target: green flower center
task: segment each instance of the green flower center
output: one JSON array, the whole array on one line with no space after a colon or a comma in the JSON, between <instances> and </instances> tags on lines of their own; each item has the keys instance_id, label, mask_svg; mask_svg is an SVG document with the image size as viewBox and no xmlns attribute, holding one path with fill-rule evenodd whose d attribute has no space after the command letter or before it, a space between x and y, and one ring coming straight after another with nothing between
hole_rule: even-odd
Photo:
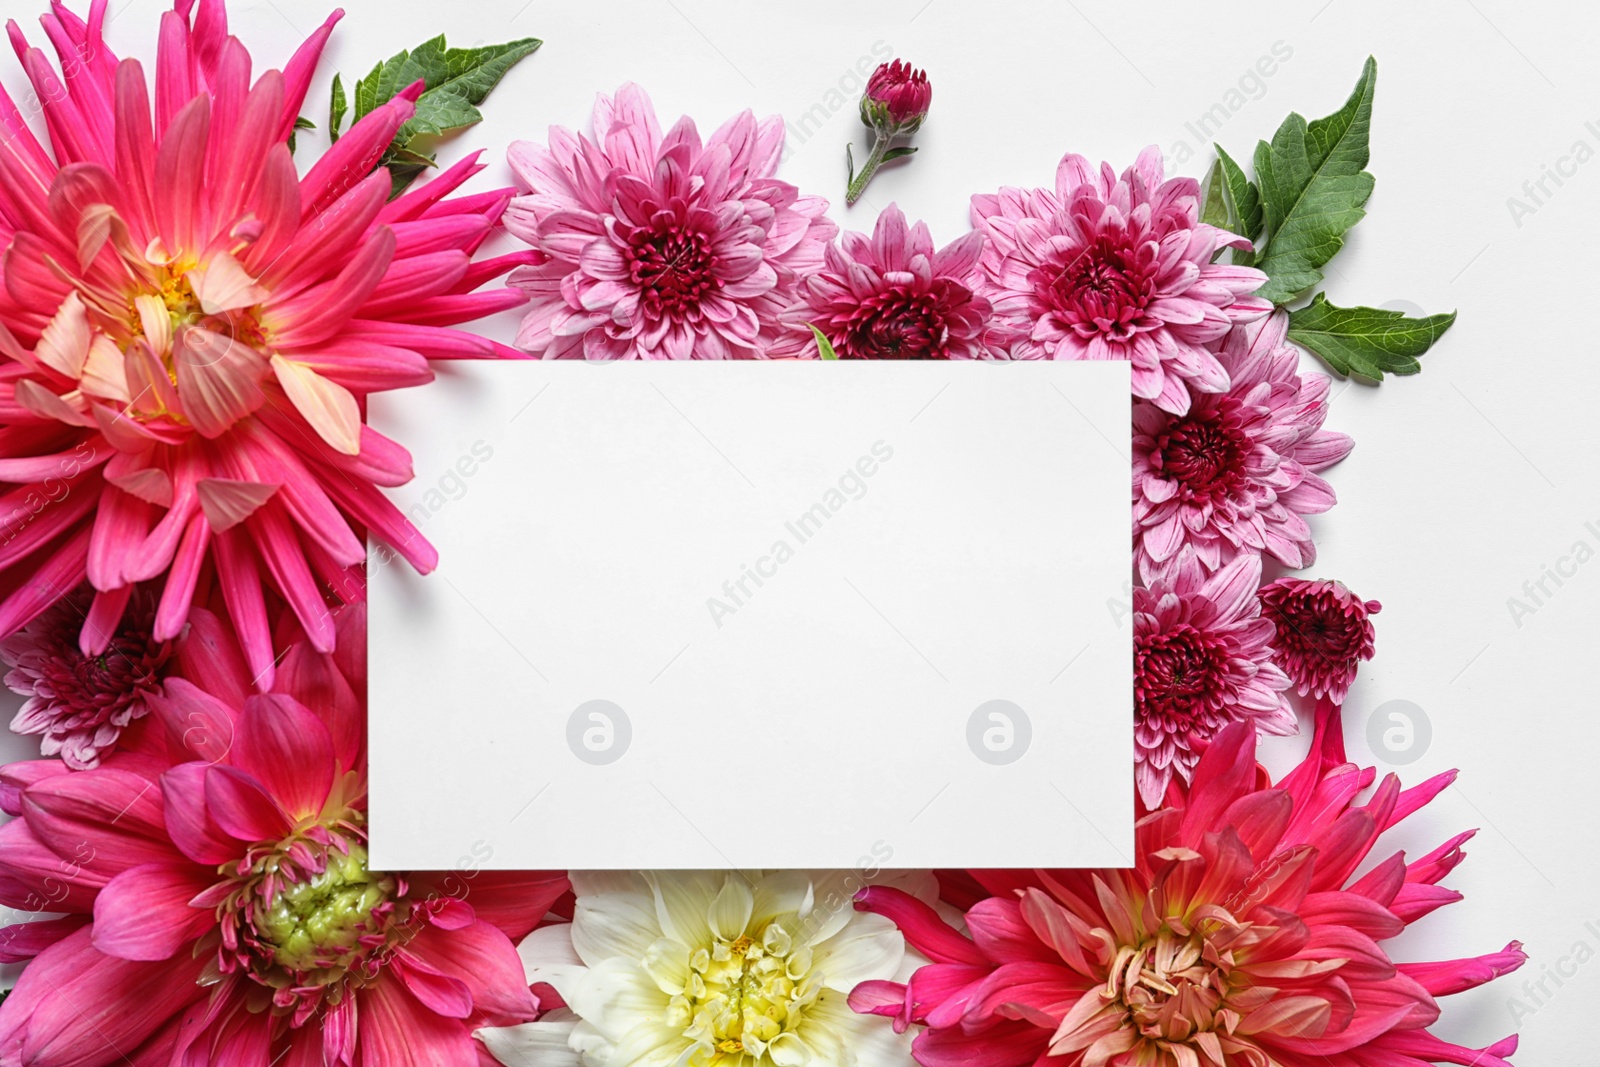
<instances>
[{"instance_id":1,"label":"green flower center","mask_svg":"<svg viewBox=\"0 0 1600 1067\"><path fill-rule=\"evenodd\" d=\"M368 870L366 848L351 843L348 854L329 851L325 870L310 879L280 888L255 923L262 941L271 947L275 964L290 971L318 973L344 970L364 953L363 939L381 933L384 924L375 913L394 889L392 880Z\"/></svg>"}]
</instances>

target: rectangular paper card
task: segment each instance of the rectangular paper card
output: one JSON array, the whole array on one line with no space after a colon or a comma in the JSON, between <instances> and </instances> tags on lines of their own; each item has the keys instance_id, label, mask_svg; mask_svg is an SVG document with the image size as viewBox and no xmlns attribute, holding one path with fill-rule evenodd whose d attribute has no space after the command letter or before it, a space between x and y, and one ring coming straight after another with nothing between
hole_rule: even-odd
<instances>
[{"instance_id":1,"label":"rectangular paper card","mask_svg":"<svg viewBox=\"0 0 1600 1067\"><path fill-rule=\"evenodd\" d=\"M413 449L417 478L391 496L440 552L439 570L423 577L379 547L370 558L370 815L373 865L387 869L1007 867L1125 866L1133 850L1131 623L1128 616L1130 401L1127 363L798 362L450 363L432 388L372 397L372 425Z\"/></svg>"}]
</instances>

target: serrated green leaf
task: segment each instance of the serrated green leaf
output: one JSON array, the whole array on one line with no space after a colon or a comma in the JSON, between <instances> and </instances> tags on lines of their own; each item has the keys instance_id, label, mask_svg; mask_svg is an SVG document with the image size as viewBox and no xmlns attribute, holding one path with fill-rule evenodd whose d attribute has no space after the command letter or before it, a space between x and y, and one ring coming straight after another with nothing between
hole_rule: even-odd
<instances>
[{"instance_id":1,"label":"serrated green leaf","mask_svg":"<svg viewBox=\"0 0 1600 1067\"><path fill-rule=\"evenodd\" d=\"M341 134L341 128L343 120L348 111L348 102L340 74L335 73L332 84L330 105L329 124L330 142L336 142Z\"/></svg>"},{"instance_id":2,"label":"serrated green leaf","mask_svg":"<svg viewBox=\"0 0 1600 1067\"><path fill-rule=\"evenodd\" d=\"M1220 158L1208 174L1200 222L1220 228L1228 229L1230 225L1229 213L1223 191L1225 181L1221 172Z\"/></svg>"},{"instance_id":3,"label":"serrated green leaf","mask_svg":"<svg viewBox=\"0 0 1600 1067\"><path fill-rule=\"evenodd\" d=\"M1374 187L1374 177L1365 171L1369 156L1371 113L1376 77L1376 61L1369 57L1352 95L1338 112L1310 123L1297 113L1291 113L1270 142L1259 143L1254 160L1267 238L1254 264L1268 274L1269 280L1256 294L1280 304L1320 282L1323 276L1321 269L1343 246L1345 234L1365 215L1364 206Z\"/></svg>"},{"instance_id":4,"label":"serrated green leaf","mask_svg":"<svg viewBox=\"0 0 1600 1067\"><path fill-rule=\"evenodd\" d=\"M814 336L818 347L820 358L824 360L838 360L838 355L826 335L814 324L807 323Z\"/></svg>"},{"instance_id":5,"label":"serrated green leaf","mask_svg":"<svg viewBox=\"0 0 1600 1067\"><path fill-rule=\"evenodd\" d=\"M1340 308L1328 302L1324 293L1317 293L1311 304L1290 314L1288 333L1289 339L1313 351L1338 373L1381 380L1384 374L1410 375L1422 369L1418 360L1456 320L1456 312L1437 314L1420 318L1407 318L1402 312L1368 307Z\"/></svg>"},{"instance_id":6,"label":"serrated green leaf","mask_svg":"<svg viewBox=\"0 0 1600 1067\"><path fill-rule=\"evenodd\" d=\"M1227 229L1256 243L1261 236L1264 224L1263 213L1259 189L1244 173L1237 163L1218 144L1216 148L1222 181L1222 191L1230 221ZM1242 266L1253 266L1261 246L1257 243L1256 251L1232 250L1232 263Z\"/></svg>"}]
</instances>

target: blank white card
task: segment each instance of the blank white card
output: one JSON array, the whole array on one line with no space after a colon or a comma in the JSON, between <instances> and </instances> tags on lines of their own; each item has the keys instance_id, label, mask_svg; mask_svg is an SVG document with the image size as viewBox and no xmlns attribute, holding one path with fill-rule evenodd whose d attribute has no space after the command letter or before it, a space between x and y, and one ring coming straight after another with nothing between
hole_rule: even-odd
<instances>
[{"instance_id":1,"label":"blank white card","mask_svg":"<svg viewBox=\"0 0 1600 1067\"><path fill-rule=\"evenodd\" d=\"M391 497L441 553L438 571L423 577L375 546L370 563L370 822L373 865L386 869L1046 867L1125 865L1133 850L1131 628L1126 605L1129 568L1129 375L1124 363L835 362L451 363L432 386L372 398L373 427L411 448L418 477Z\"/></svg>"}]
</instances>

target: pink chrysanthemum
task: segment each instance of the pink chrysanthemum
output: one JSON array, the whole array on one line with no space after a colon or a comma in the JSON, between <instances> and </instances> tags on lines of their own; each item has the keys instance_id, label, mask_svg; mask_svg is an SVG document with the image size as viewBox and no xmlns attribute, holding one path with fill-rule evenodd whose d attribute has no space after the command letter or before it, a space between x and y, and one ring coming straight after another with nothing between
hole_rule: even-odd
<instances>
[{"instance_id":1,"label":"pink chrysanthemum","mask_svg":"<svg viewBox=\"0 0 1600 1067\"><path fill-rule=\"evenodd\" d=\"M1007 189L972 197L972 223L989 238L982 260L984 282L979 289L995 308L994 343L1019 359L1130 360L1133 393L1179 415L1189 411L1192 394L1217 393L1228 388L1228 374L1207 346L1220 340L1233 325L1263 317L1272 304L1250 295L1267 280L1260 270L1212 262L1214 252L1227 246L1250 248L1248 241L1199 221L1199 184L1189 177L1164 180L1161 152L1152 145L1119 179L1108 163L1097 174L1085 158L1070 153L1059 163L1055 189Z\"/></svg>"},{"instance_id":2,"label":"pink chrysanthemum","mask_svg":"<svg viewBox=\"0 0 1600 1067\"><path fill-rule=\"evenodd\" d=\"M367 863L363 610L357 604L341 613L338 656L318 653L302 640L286 650L272 693L256 694L241 655L206 611L195 609L208 645L196 667L206 686L175 678L153 702L159 734L144 751L111 755L98 769L68 775L56 760L14 764L0 771L4 807L17 818L0 828L0 901L10 908L65 913L62 918L18 924L0 931L0 960L30 960L0 1012L0 1062L151 1067L179 1064L478 1067L484 1057L473 1030L528 1022L538 1010L514 948L567 889L563 873L471 871L409 874L374 871Z\"/></svg>"},{"instance_id":3,"label":"pink chrysanthemum","mask_svg":"<svg viewBox=\"0 0 1600 1067\"><path fill-rule=\"evenodd\" d=\"M1355 878L1380 835L1428 803L1455 778L1451 771L1406 791L1390 774L1363 805L1355 801L1376 776L1346 761L1337 709L1326 705L1309 758L1273 786L1255 762L1255 731L1239 723L1220 734L1198 766L1189 797L1139 820L1132 869L973 872L944 879L944 898L964 910L965 934L946 924L935 910L895 889L870 887L857 906L894 918L911 944L932 959L905 984L872 981L855 987L852 1007L927 1027L913 1042L914 1057L926 1067L1034 1067L1420 1067L1435 1063L1505 1067L1518 1042L1514 1035L1481 1050L1451 1044L1428 1031L1441 1014L1437 998L1471 989L1521 966L1526 957L1518 942L1484 956L1438 962L1394 963L1381 943L1460 894L1437 885L1463 858L1464 832L1410 865L1400 851Z\"/></svg>"},{"instance_id":4,"label":"pink chrysanthemum","mask_svg":"<svg viewBox=\"0 0 1600 1067\"><path fill-rule=\"evenodd\" d=\"M983 245L983 235L972 231L936 252L925 222L909 227L897 205L891 205L877 220L872 236L851 232L842 233L838 244L826 247L826 268L802 280L799 303L783 315L795 330L771 352L790 356L811 346L810 324L824 332L840 358L877 359L971 359L984 357L983 337L990 313L989 301L972 293L972 279Z\"/></svg>"},{"instance_id":5,"label":"pink chrysanthemum","mask_svg":"<svg viewBox=\"0 0 1600 1067\"><path fill-rule=\"evenodd\" d=\"M758 121L747 111L730 120L703 144L694 122L686 116L663 137L651 101L640 87L628 83L612 98L600 95L593 113L593 139L553 126L548 147L525 141L512 144L507 158L529 194L516 198L506 214L506 227L541 253L540 262L514 270L509 282L528 293L532 303L518 336L517 346L543 358L624 359L719 359L760 357L781 332L778 315L793 299L798 279L822 267L822 249L837 229L823 214L828 203L773 177L785 135L781 117Z\"/></svg>"},{"instance_id":6,"label":"pink chrysanthemum","mask_svg":"<svg viewBox=\"0 0 1600 1067\"><path fill-rule=\"evenodd\" d=\"M1340 582L1284 577L1260 589L1263 615L1275 624L1274 661L1302 694L1342 704L1355 675L1360 661L1373 659L1375 631L1369 616L1382 610L1377 600L1362 601Z\"/></svg>"},{"instance_id":7,"label":"pink chrysanthemum","mask_svg":"<svg viewBox=\"0 0 1600 1067\"><path fill-rule=\"evenodd\" d=\"M1272 661L1273 624L1262 617L1257 593L1261 575L1260 559L1244 555L1207 577L1191 552L1185 554L1170 579L1134 591L1135 778L1140 798L1151 810L1159 805L1175 775L1187 783L1202 749L1223 728L1242 719L1267 734L1293 734L1298 726L1283 694L1290 681Z\"/></svg>"},{"instance_id":8,"label":"pink chrysanthemum","mask_svg":"<svg viewBox=\"0 0 1600 1067\"><path fill-rule=\"evenodd\" d=\"M510 189L445 201L479 166L469 159L391 203L389 174L371 169L411 113L420 82L363 118L300 178L286 143L337 12L312 34L285 67L251 79L251 57L227 31L223 0L181 0L163 19L153 98L138 61L117 61L101 39L106 0L94 0L87 24L58 3L42 21L64 68L61 74L13 28L13 40L41 104L52 150L40 146L9 99L0 99L0 240L5 246L0 344L0 481L13 487L0 496L0 634L10 633L87 577L98 593L84 626L84 651L100 652L137 583L166 576L153 624L157 640L179 633L197 585L212 568L255 670L269 683L272 663L263 602L264 587L287 601L316 646L327 649L334 636L322 589L339 587L343 569L364 560L368 530L424 571L436 562L431 547L378 489L412 477L407 452L362 424L362 401L369 393L429 381L428 357L491 355L495 345L442 327L521 302L515 291L472 291L530 255L469 264L511 197Z\"/></svg>"},{"instance_id":9,"label":"pink chrysanthemum","mask_svg":"<svg viewBox=\"0 0 1600 1067\"><path fill-rule=\"evenodd\" d=\"M1135 400L1133 416L1133 526L1135 559L1140 575L1147 582L1170 572L1185 547L1191 547L1205 568L1214 570L1240 554L1267 554L1295 569L1313 564L1316 552L1304 516L1327 511L1337 500L1329 484L1316 474L1343 459L1354 446L1348 435L1323 430L1330 380L1322 374L1299 375L1297 350L1286 343L1287 315L1280 311L1261 323L1233 329L1218 355L1230 384L1222 393L1197 395L1187 414L1174 415L1153 404Z\"/></svg>"},{"instance_id":10,"label":"pink chrysanthemum","mask_svg":"<svg viewBox=\"0 0 1600 1067\"><path fill-rule=\"evenodd\" d=\"M146 590L137 591L102 652L87 656L80 648L79 637L94 594L85 588L66 597L0 644L0 657L10 669L3 680L12 691L27 697L11 723L11 730L22 735L41 735L40 750L44 756L58 755L74 770L92 769L116 745L124 730L148 713L148 698L159 693L171 652L170 644L151 637L156 599Z\"/></svg>"}]
</instances>

